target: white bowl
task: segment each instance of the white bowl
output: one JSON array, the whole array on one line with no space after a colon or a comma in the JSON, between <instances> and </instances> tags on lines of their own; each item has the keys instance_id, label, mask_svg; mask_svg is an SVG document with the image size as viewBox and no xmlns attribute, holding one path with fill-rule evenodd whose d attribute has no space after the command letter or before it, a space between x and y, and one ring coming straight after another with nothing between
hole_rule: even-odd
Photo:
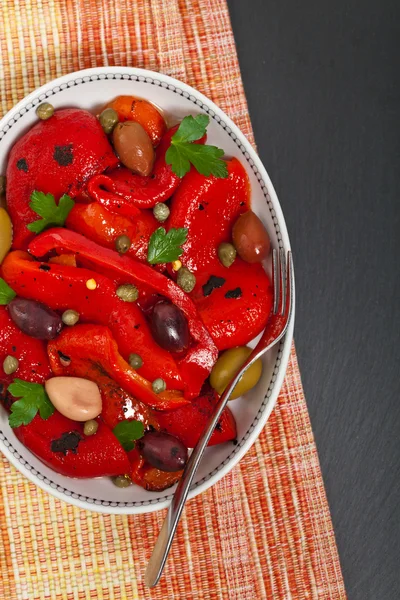
<instances>
[{"instance_id":1,"label":"white bowl","mask_svg":"<svg viewBox=\"0 0 400 600\"><path fill-rule=\"evenodd\" d=\"M151 100L173 118L182 119L185 115L203 112L209 114L208 142L224 149L228 156L235 156L243 163L250 177L252 192L252 207L267 227L273 246L290 250L289 240L283 215L274 189L267 173L251 145L237 127L215 104L193 88L168 76L146 70L121 67L102 67L75 72L52 81L32 93L8 112L0 122L0 173L5 173L8 154L15 141L37 121L35 107L46 99L57 108L74 106L91 110L98 107L118 95L131 94ZM107 513L129 514L150 512L164 508L169 504L174 488L159 492L149 492L135 485L125 489L116 488L109 478L87 479L73 479L58 474L44 465L19 442L9 426L6 410L0 407L0 449L16 468L33 482L56 497L81 508ZM229 443L207 449L189 495L190 499L213 485L233 468L249 449L263 428L273 408L282 385L288 361L293 333L293 317L288 332L283 341L265 357L262 381L245 397L229 403L237 419L238 441L236 445Z\"/></svg>"}]
</instances>

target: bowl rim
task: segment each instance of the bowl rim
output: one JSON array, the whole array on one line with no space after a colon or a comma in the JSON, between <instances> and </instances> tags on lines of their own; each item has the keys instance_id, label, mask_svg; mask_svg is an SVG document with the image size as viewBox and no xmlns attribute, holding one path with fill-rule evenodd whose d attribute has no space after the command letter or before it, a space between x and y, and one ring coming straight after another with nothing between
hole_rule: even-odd
<instances>
[{"instance_id":1,"label":"bowl rim","mask_svg":"<svg viewBox=\"0 0 400 600\"><path fill-rule=\"evenodd\" d=\"M256 152L245 136L230 118L212 101L194 88L183 82L164 74L141 68L112 66L91 68L72 72L50 81L32 92L15 105L0 121L0 142L15 122L26 113L45 100L63 89L97 80L124 79L157 85L184 96L209 115L234 141L257 178L259 182L275 225L279 246L286 251L290 250L290 243L284 217L275 190L267 172ZM272 377L262 403L246 434L225 460L207 476L195 484L189 493L189 500L207 490L235 467L256 440L264 427L274 407L283 383L290 355L294 326L295 310L294 306L287 334L279 345ZM83 509L108 514L141 514L163 509L169 505L173 492L162 498L150 501L130 502L111 502L90 498L73 493L52 482L29 466L27 461L20 456L18 450L14 449L4 435L0 431L0 450L17 469L31 481L47 492L59 499Z\"/></svg>"}]
</instances>

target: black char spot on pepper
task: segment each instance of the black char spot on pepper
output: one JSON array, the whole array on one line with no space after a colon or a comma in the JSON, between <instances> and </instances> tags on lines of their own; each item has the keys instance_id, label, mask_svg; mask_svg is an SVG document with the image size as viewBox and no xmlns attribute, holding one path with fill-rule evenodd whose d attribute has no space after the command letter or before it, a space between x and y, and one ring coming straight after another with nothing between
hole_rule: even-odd
<instances>
[{"instance_id":1,"label":"black char spot on pepper","mask_svg":"<svg viewBox=\"0 0 400 600\"><path fill-rule=\"evenodd\" d=\"M207 283L202 286L204 296L209 296L215 288L216 289L222 287L226 280L224 278L212 275L211 275Z\"/></svg>"},{"instance_id":2,"label":"black char spot on pepper","mask_svg":"<svg viewBox=\"0 0 400 600\"><path fill-rule=\"evenodd\" d=\"M17 349L15 345L12 346L12 351L15 352L16 352Z\"/></svg>"},{"instance_id":3,"label":"black char spot on pepper","mask_svg":"<svg viewBox=\"0 0 400 600\"><path fill-rule=\"evenodd\" d=\"M69 361L70 359L70 357L64 354L62 351L59 350L57 351L60 358L61 359L65 361Z\"/></svg>"},{"instance_id":4,"label":"black char spot on pepper","mask_svg":"<svg viewBox=\"0 0 400 600\"><path fill-rule=\"evenodd\" d=\"M42 264L39 266L39 270L46 271L50 271L51 269L50 265Z\"/></svg>"},{"instance_id":5,"label":"black char spot on pepper","mask_svg":"<svg viewBox=\"0 0 400 600\"><path fill-rule=\"evenodd\" d=\"M200 203L198 207L198 210L202 211L205 208L203 204Z\"/></svg>"},{"instance_id":6,"label":"black char spot on pepper","mask_svg":"<svg viewBox=\"0 0 400 600\"><path fill-rule=\"evenodd\" d=\"M243 200L240 204L240 206L244 206L245 204L245 203Z\"/></svg>"},{"instance_id":7,"label":"black char spot on pepper","mask_svg":"<svg viewBox=\"0 0 400 600\"><path fill-rule=\"evenodd\" d=\"M72 144L62 146L55 146L54 151L53 157L56 162L61 166L69 166L73 161L73 155Z\"/></svg>"},{"instance_id":8,"label":"black char spot on pepper","mask_svg":"<svg viewBox=\"0 0 400 600\"><path fill-rule=\"evenodd\" d=\"M222 430L222 426L220 422L218 422L215 427L215 430L221 432Z\"/></svg>"},{"instance_id":9,"label":"black char spot on pepper","mask_svg":"<svg viewBox=\"0 0 400 600\"><path fill-rule=\"evenodd\" d=\"M72 453L76 454L79 443L82 439L80 433L76 431L72 431L70 432L66 432L61 435L61 437L51 442L51 450L54 452L62 452L65 456L67 453L67 451L71 451Z\"/></svg>"},{"instance_id":10,"label":"black char spot on pepper","mask_svg":"<svg viewBox=\"0 0 400 600\"><path fill-rule=\"evenodd\" d=\"M237 299L241 297L242 295L242 291L240 287L237 287L236 289L230 290L225 293L225 298L230 299Z\"/></svg>"},{"instance_id":11,"label":"black char spot on pepper","mask_svg":"<svg viewBox=\"0 0 400 600\"><path fill-rule=\"evenodd\" d=\"M25 171L23 172L27 173L29 169L28 164L25 158L22 158L18 160L16 164L18 170Z\"/></svg>"}]
</instances>

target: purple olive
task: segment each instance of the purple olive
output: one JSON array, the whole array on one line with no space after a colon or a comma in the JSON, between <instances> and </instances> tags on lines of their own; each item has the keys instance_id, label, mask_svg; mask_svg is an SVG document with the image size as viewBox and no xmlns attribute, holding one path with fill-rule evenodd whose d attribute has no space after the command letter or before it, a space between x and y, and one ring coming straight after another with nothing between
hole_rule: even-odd
<instances>
[{"instance_id":1,"label":"purple olive","mask_svg":"<svg viewBox=\"0 0 400 600\"><path fill-rule=\"evenodd\" d=\"M183 469L186 463L188 455L187 449L180 440L170 434L161 432L153 431L155 432L147 432L142 439L137 442L138 447L146 461L158 469L167 472L175 472Z\"/></svg>"},{"instance_id":2,"label":"purple olive","mask_svg":"<svg viewBox=\"0 0 400 600\"><path fill-rule=\"evenodd\" d=\"M60 333L63 324L60 316L54 311L45 305L36 301L17 297L8 304L9 313L13 321L18 328L29 336L39 339L46 340L54 339Z\"/></svg>"},{"instance_id":3,"label":"purple olive","mask_svg":"<svg viewBox=\"0 0 400 600\"><path fill-rule=\"evenodd\" d=\"M151 319L151 331L156 342L163 348L170 352L181 353L189 348L190 338L188 326L185 316L175 305L165 301L162 301L155 305Z\"/></svg>"}]
</instances>

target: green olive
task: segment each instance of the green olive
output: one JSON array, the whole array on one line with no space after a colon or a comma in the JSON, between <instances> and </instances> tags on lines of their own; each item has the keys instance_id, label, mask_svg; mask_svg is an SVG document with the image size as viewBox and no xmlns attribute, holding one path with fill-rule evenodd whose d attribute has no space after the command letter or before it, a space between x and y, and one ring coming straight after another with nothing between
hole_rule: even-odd
<instances>
[{"instance_id":1,"label":"green olive","mask_svg":"<svg viewBox=\"0 0 400 600\"><path fill-rule=\"evenodd\" d=\"M10 375L17 371L19 364L19 362L17 358L13 356L9 355L4 359L3 366L3 370L6 375Z\"/></svg>"},{"instance_id":2,"label":"green olive","mask_svg":"<svg viewBox=\"0 0 400 600\"><path fill-rule=\"evenodd\" d=\"M118 476L112 478L114 484L118 487L121 488L126 488L130 486L132 482L131 478L127 475L118 475Z\"/></svg>"},{"instance_id":3,"label":"green olive","mask_svg":"<svg viewBox=\"0 0 400 600\"><path fill-rule=\"evenodd\" d=\"M178 272L177 279L177 283L185 292L190 293L194 288L196 284L196 277L189 269L185 267L181 267Z\"/></svg>"},{"instance_id":4,"label":"green olive","mask_svg":"<svg viewBox=\"0 0 400 600\"><path fill-rule=\"evenodd\" d=\"M244 346L230 349L222 353L215 364L210 375L210 385L221 395L228 384L245 362L252 351L249 347ZM234 389L230 396L230 400L237 398L252 389L258 382L261 376L262 370L262 362L259 358L243 375Z\"/></svg>"},{"instance_id":5,"label":"green olive","mask_svg":"<svg viewBox=\"0 0 400 600\"><path fill-rule=\"evenodd\" d=\"M106 134L110 134L119 121L118 113L114 109L110 108L105 108L107 109L103 110L99 116L99 121L103 129Z\"/></svg>"},{"instance_id":6,"label":"green olive","mask_svg":"<svg viewBox=\"0 0 400 600\"><path fill-rule=\"evenodd\" d=\"M121 254L122 254L126 253L129 249L131 245L131 239L126 235L121 235L116 238L115 245L117 251Z\"/></svg>"},{"instance_id":7,"label":"green olive","mask_svg":"<svg viewBox=\"0 0 400 600\"><path fill-rule=\"evenodd\" d=\"M233 244L227 243L221 243L218 248L218 255L219 259L224 266L229 268L232 265L236 258L237 252Z\"/></svg>"},{"instance_id":8,"label":"green olive","mask_svg":"<svg viewBox=\"0 0 400 600\"><path fill-rule=\"evenodd\" d=\"M2 175L0 175L0 196L5 195L6 191L6 176Z\"/></svg>"},{"instance_id":9,"label":"green olive","mask_svg":"<svg viewBox=\"0 0 400 600\"><path fill-rule=\"evenodd\" d=\"M54 112L54 106L49 103L46 102L41 104L36 108L36 113L40 120L46 120L53 116Z\"/></svg>"},{"instance_id":10,"label":"green olive","mask_svg":"<svg viewBox=\"0 0 400 600\"><path fill-rule=\"evenodd\" d=\"M157 378L157 379L153 381L152 386L153 391L157 394L161 393L166 390L166 382L161 378Z\"/></svg>"},{"instance_id":11,"label":"green olive","mask_svg":"<svg viewBox=\"0 0 400 600\"><path fill-rule=\"evenodd\" d=\"M162 203L158 203L154 206L153 210L153 213L156 220L162 223L166 221L168 218L170 214L170 210L169 208L166 204Z\"/></svg>"},{"instance_id":12,"label":"green olive","mask_svg":"<svg viewBox=\"0 0 400 600\"><path fill-rule=\"evenodd\" d=\"M80 315L79 314L79 313L71 309L67 309L62 315L62 320L64 324L68 326L72 326L76 324L79 320Z\"/></svg>"},{"instance_id":13,"label":"green olive","mask_svg":"<svg viewBox=\"0 0 400 600\"><path fill-rule=\"evenodd\" d=\"M131 353L129 356L128 361L131 367L135 369L138 369L143 365L143 361L139 354Z\"/></svg>"},{"instance_id":14,"label":"green olive","mask_svg":"<svg viewBox=\"0 0 400 600\"><path fill-rule=\"evenodd\" d=\"M123 284L117 288L116 293L118 297L122 300L126 302L134 302L138 299L139 293L138 288L132 284Z\"/></svg>"},{"instance_id":15,"label":"green olive","mask_svg":"<svg viewBox=\"0 0 400 600\"><path fill-rule=\"evenodd\" d=\"M93 419L92 419L85 422L83 432L86 436L90 436L95 434L97 431L99 426L97 421Z\"/></svg>"}]
</instances>

